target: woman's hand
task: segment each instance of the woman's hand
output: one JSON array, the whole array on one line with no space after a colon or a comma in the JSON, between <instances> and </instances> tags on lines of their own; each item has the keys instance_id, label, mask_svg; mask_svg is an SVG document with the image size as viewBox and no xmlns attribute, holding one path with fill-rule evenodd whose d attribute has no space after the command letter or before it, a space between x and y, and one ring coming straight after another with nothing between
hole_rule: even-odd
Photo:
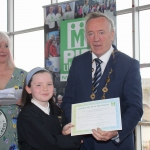
<instances>
[{"instance_id":1,"label":"woman's hand","mask_svg":"<svg viewBox=\"0 0 150 150\"><path fill-rule=\"evenodd\" d=\"M65 135L71 134L71 128L75 126L70 123L69 123L67 124L63 127L62 134Z\"/></svg>"},{"instance_id":2,"label":"woman's hand","mask_svg":"<svg viewBox=\"0 0 150 150\"><path fill-rule=\"evenodd\" d=\"M21 100L19 100L15 103L20 106L21 106Z\"/></svg>"}]
</instances>

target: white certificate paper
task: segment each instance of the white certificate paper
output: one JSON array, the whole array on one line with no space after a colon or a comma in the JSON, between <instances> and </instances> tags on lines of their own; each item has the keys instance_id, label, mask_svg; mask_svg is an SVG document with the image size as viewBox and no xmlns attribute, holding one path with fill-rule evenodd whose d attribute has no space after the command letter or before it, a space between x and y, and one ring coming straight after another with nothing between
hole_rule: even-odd
<instances>
[{"instance_id":1,"label":"white certificate paper","mask_svg":"<svg viewBox=\"0 0 150 150\"><path fill-rule=\"evenodd\" d=\"M0 105L7 105L16 104L17 101L21 99L22 91L22 89L19 89L15 90L15 88L7 88L9 89L0 90Z\"/></svg>"},{"instance_id":2,"label":"white certificate paper","mask_svg":"<svg viewBox=\"0 0 150 150\"><path fill-rule=\"evenodd\" d=\"M122 130L121 116L120 109L120 102L119 98L111 98L113 99L98 100L87 102L82 103L72 104L72 112L71 121L73 125L75 125L76 126L71 129L71 134L72 136L77 135L92 134L92 129L97 129L98 127L102 130L105 131Z\"/></svg>"}]
</instances>

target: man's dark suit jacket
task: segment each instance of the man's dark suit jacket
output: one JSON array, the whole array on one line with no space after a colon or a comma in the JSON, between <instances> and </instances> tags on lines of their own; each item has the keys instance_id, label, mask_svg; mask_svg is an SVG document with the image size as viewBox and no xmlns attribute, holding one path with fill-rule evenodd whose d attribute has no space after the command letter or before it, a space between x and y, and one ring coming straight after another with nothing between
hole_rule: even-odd
<instances>
[{"instance_id":1,"label":"man's dark suit jacket","mask_svg":"<svg viewBox=\"0 0 150 150\"><path fill-rule=\"evenodd\" d=\"M134 140L133 131L135 127L140 120L143 113L142 104L141 76L139 70L139 62L136 60L124 54L119 51L116 51L114 59L112 55L110 57L102 76L100 80L100 85L99 85L97 94L95 99L100 100L103 94L102 89L105 85L108 74L112 67L113 72L110 76L110 81L108 84L108 91L106 94L106 99L119 97L120 99L121 110L122 124L122 130L118 131L120 140L119 144L111 140L105 142L97 141L90 135L85 136L84 142L81 150L134 150ZM90 95L92 91L92 55L89 51L83 54L74 58L70 69L64 96L63 99L62 108L69 123L71 116L71 104L84 102L91 101Z\"/></svg>"}]
</instances>

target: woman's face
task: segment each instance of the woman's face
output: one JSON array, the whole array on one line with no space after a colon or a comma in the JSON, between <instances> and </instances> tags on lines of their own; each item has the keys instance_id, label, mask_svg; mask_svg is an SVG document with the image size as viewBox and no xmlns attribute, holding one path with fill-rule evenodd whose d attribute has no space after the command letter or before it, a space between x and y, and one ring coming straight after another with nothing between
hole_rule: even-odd
<instances>
[{"instance_id":1,"label":"woman's face","mask_svg":"<svg viewBox=\"0 0 150 150\"><path fill-rule=\"evenodd\" d=\"M70 6L68 5L66 5L66 10L69 11L70 11Z\"/></svg>"},{"instance_id":2,"label":"woman's face","mask_svg":"<svg viewBox=\"0 0 150 150\"><path fill-rule=\"evenodd\" d=\"M8 43L3 41L1 42L0 43L0 64L3 63L4 63L8 62L9 56L10 58L10 53Z\"/></svg>"},{"instance_id":3,"label":"woman's face","mask_svg":"<svg viewBox=\"0 0 150 150\"><path fill-rule=\"evenodd\" d=\"M60 13L62 12L62 8L60 6L58 9L59 14Z\"/></svg>"}]
</instances>

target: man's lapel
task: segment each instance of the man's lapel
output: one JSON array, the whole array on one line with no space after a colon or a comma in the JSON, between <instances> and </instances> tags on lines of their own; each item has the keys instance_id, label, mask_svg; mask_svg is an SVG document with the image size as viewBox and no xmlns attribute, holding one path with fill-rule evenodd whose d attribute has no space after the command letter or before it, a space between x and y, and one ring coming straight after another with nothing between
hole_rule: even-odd
<instances>
[{"instance_id":1,"label":"man's lapel","mask_svg":"<svg viewBox=\"0 0 150 150\"><path fill-rule=\"evenodd\" d=\"M87 93L85 94L89 95L89 100L90 98L90 96L92 92L92 55L89 51L88 56L87 54L85 58L84 61L85 59L84 64L84 71L83 69L85 78L84 80L83 78L85 86L85 90Z\"/></svg>"}]
</instances>

